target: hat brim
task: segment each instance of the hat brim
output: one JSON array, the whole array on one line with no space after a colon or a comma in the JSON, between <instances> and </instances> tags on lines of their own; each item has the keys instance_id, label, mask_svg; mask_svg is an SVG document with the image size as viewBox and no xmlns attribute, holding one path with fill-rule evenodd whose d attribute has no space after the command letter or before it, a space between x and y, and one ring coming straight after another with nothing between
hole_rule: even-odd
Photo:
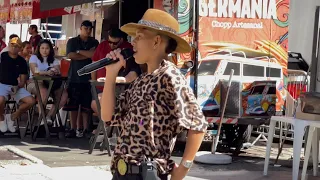
<instances>
[{"instance_id":1,"label":"hat brim","mask_svg":"<svg viewBox=\"0 0 320 180\"><path fill-rule=\"evenodd\" d=\"M22 45L15 43L10 43L11 45L12 46L20 48L22 47Z\"/></svg>"},{"instance_id":2,"label":"hat brim","mask_svg":"<svg viewBox=\"0 0 320 180\"><path fill-rule=\"evenodd\" d=\"M121 27L121 30L126 33L130 36L135 36L138 29L145 28L149 30L158 32L163 35L165 35L173 39L177 42L177 47L175 51L173 52L178 53L186 53L191 52L191 48L188 42L182 38L178 35L170 32L169 31L161 30L145 25L136 23L128 23Z\"/></svg>"}]
</instances>

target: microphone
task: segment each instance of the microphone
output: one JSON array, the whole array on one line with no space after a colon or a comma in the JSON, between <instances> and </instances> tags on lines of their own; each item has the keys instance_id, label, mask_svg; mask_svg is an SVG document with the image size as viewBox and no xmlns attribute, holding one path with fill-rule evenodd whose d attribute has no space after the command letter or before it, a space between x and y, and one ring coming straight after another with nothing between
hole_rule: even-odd
<instances>
[{"instance_id":1,"label":"microphone","mask_svg":"<svg viewBox=\"0 0 320 180\"><path fill-rule=\"evenodd\" d=\"M78 75L81 76L88 74L89 74L102 68L108 65L113 64L119 61L119 59L113 60L114 59L104 58L98 61L87 65L77 71ZM132 57L134 52L133 51L133 50L129 48L121 50L121 53L123 56L125 60L126 60Z\"/></svg>"}]
</instances>

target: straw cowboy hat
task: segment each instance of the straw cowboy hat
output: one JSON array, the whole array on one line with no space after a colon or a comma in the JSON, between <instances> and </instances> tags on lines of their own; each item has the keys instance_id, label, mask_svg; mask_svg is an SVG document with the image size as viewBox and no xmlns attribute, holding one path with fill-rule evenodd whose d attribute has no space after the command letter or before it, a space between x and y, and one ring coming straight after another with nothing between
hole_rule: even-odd
<instances>
[{"instance_id":1,"label":"straw cowboy hat","mask_svg":"<svg viewBox=\"0 0 320 180\"><path fill-rule=\"evenodd\" d=\"M148 9L145 13L141 20L137 23L129 23L121 27L121 30L126 33L130 36L135 36L136 34L136 30L141 28L145 28L149 30L158 32L160 34L165 35L177 41L177 49L173 52L180 53L186 53L191 51L191 47L190 47L189 43L179 36L179 24L177 20L169 14L164 11L155 9Z\"/></svg>"}]
</instances>

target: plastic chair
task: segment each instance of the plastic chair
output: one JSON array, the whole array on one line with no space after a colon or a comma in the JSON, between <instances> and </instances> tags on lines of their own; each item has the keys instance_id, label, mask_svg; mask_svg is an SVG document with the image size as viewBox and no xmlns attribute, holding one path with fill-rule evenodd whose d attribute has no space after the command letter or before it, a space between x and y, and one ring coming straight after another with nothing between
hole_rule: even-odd
<instances>
[{"instance_id":1,"label":"plastic chair","mask_svg":"<svg viewBox=\"0 0 320 180\"><path fill-rule=\"evenodd\" d=\"M319 150L319 140L318 131L320 127L320 122L318 126L313 126L312 124L309 128L308 138L307 142L307 146L305 150L305 157L302 171L301 180L305 180L306 178L306 173L308 165L308 163L310 155L311 148L312 146L312 150L313 168L313 176L317 176L318 170L318 166L319 158L318 160Z\"/></svg>"}]
</instances>

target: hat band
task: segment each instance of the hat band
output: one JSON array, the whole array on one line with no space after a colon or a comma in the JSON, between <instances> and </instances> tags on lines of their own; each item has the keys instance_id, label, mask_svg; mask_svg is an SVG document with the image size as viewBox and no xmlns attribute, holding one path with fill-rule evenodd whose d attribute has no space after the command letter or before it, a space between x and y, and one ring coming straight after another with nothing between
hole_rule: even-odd
<instances>
[{"instance_id":1,"label":"hat band","mask_svg":"<svg viewBox=\"0 0 320 180\"><path fill-rule=\"evenodd\" d=\"M156 22L145 20L141 19L143 20L141 20L137 23L140 24L148 26L162 31L166 31L170 32L174 34L178 34L176 33L178 32L173 29L169 27Z\"/></svg>"}]
</instances>

